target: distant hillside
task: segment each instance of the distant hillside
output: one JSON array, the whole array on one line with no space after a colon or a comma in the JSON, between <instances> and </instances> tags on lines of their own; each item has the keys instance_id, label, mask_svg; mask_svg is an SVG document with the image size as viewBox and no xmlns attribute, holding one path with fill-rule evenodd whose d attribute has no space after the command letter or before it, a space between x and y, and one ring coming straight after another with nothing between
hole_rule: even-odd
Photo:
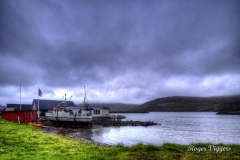
<instances>
[{"instance_id":1,"label":"distant hillside","mask_svg":"<svg viewBox=\"0 0 240 160\"><path fill-rule=\"evenodd\" d=\"M105 107L110 108L110 113L122 113L129 112L127 111L138 106L138 104L132 104L116 103L90 103L90 107L96 109ZM82 104L78 104L80 105L76 105L78 106L82 106Z\"/></svg>"},{"instance_id":2,"label":"distant hillside","mask_svg":"<svg viewBox=\"0 0 240 160\"><path fill-rule=\"evenodd\" d=\"M234 96L229 96L209 97L190 97L178 96L159 98L145 103L134 108L128 110L128 112L152 112L157 111L168 112L170 111L175 112L206 111L216 111L221 114L239 113L240 111L240 95L236 95Z\"/></svg>"}]
</instances>

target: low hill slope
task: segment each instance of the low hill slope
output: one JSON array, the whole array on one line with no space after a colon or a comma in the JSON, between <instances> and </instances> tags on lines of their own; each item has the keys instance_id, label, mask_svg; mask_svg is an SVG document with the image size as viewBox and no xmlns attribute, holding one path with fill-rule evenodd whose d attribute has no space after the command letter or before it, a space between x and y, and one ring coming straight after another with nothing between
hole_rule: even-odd
<instances>
[{"instance_id":1,"label":"low hill slope","mask_svg":"<svg viewBox=\"0 0 240 160\"><path fill-rule=\"evenodd\" d=\"M160 98L150 101L136 107L129 110L127 111L132 112L150 112L159 111L166 112L170 111L177 112L183 111L181 112L198 111L217 111L220 113L232 113L240 111L240 95L237 95L233 96L229 96L209 97L191 97L177 96Z\"/></svg>"}]
</instances>

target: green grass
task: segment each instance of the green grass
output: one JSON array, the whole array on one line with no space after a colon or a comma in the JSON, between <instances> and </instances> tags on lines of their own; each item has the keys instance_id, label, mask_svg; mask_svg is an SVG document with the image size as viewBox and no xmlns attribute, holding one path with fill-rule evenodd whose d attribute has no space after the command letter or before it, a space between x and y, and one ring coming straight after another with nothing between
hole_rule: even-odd
<instances>
[{"instance_id":1,"label":"green grass","mask_svg":"<svg viewBox=\"0 0 240 160\"><path fill-rule=\"evenodd\" d=\"M183 145L171 144L167 143L160 146L138 144L131 147L124 146L123 144L119 144L115 146L111 147L107 147L103 148L92 143L89 143L74 139L59 135L46 134L41 132L37 128L23 124L20 124L3 120L2 120L0 116L0 160L19 160L23 159L30 160L75 160L94 159L98 160L109 159L113 160L116 159L122 160L129 159L148 159L179 160L179 159L183 160L194 159L192 160L209 159L240 159L240 145L229 145L219 144L214 146L221 148L226 147L230 147L232 151L225 151L221 153L217 153L208 149L199 153L193 151L189 151L189 145ZM210 144L191 144L196 147L208 148Z\"/></svg>"}]
</instances>

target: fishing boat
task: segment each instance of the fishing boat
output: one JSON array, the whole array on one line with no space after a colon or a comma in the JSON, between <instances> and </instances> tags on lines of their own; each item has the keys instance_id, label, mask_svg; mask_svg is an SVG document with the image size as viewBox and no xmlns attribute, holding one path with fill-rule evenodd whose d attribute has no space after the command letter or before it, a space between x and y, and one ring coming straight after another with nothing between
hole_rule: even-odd
<instances>
[{"instance_id":1,"label":"fishing boat","mask_svg":"<svg viewBox=\"0 0 240 160\"><path fill-rule=\"evenodd\" d=\"M67 102L65 97L65 101L62 102L55 107L54 106L52 112L48 112L45 114L45 118L54 123L64 124L83 125L87 125L91 124L92 120L92 110L94 110L90 108L88 103L86 93L85 87L84 85L85 94L84 98L83 107L69 106L68 105L68 100Z\"/></svg>"}]
</instances>

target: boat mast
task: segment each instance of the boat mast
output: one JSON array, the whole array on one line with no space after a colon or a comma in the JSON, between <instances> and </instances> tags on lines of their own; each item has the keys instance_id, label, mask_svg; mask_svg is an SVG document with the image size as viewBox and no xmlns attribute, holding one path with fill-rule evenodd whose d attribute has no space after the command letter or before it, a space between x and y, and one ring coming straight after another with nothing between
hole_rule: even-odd
<instances>
[{"instance_id":1,"label":"boat mast","mask_svg":"<svg viewBox=\"0 0 240 160\"><path fill-rule=\"evenodd\" d=\"M89 105L87 101L87 96L85 87L84 85L84 89L85 93L83 105L85 109L88 109Z\"/></svg>"}]
</instances>

